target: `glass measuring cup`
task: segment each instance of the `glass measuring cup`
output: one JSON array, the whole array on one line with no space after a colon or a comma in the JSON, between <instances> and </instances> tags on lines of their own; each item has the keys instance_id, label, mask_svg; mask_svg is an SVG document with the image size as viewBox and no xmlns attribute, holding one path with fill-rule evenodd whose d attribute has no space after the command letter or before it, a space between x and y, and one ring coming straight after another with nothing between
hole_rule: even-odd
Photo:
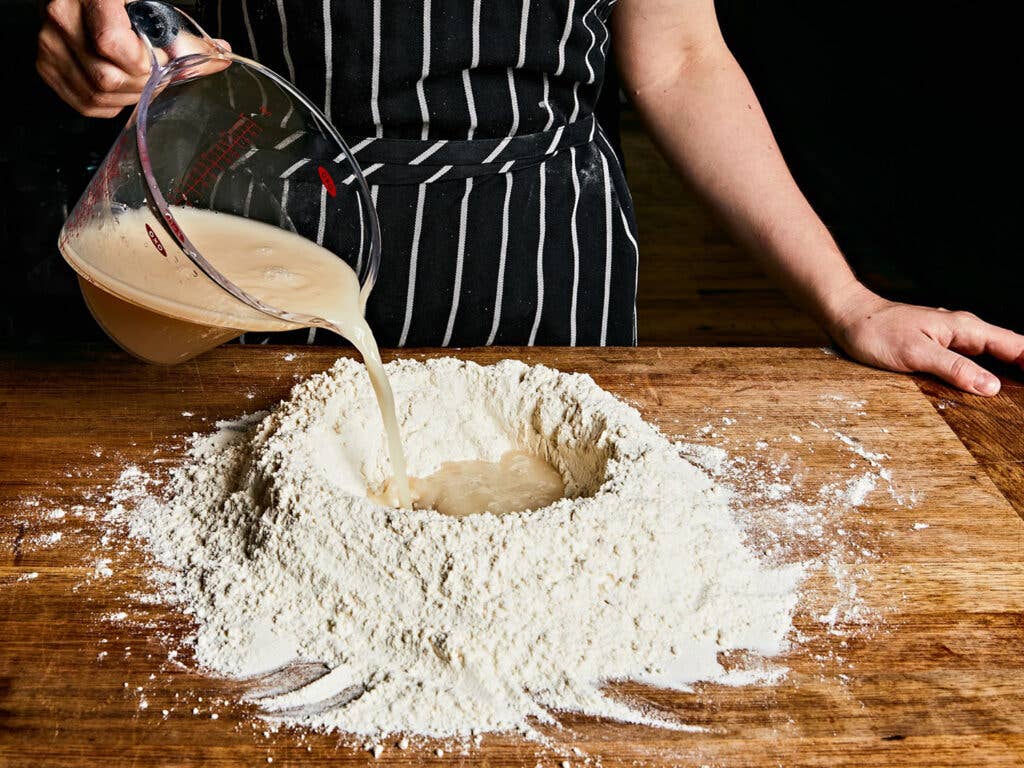
<instances>
[{"instance_id":1,"label":"glass measuring cup","mask_svg":"<svg viewBox=\"0 0 1024 768\"><path fill-rule=\"evenodd\" d=\"M137 0L125 6L134 27L151 54L152 72L136 109L63 227L58 244L64 257L76 271L88 306L104 330L127 351L151 362L171 363L186 360L246 331L273 331L325 324L323 318L275 306L251 286L245 289L218 267L217 253L188 233L198 211L247 220L257 229L268 226L293 233L325 248L358 275L362 308L376 279L380 256L380 231L366 182L350 150L330 122L302 93L271 69L221 48L186 13L157 0ZM314 284L318 275L298 276Z\"/></svg>"}]
</instances>

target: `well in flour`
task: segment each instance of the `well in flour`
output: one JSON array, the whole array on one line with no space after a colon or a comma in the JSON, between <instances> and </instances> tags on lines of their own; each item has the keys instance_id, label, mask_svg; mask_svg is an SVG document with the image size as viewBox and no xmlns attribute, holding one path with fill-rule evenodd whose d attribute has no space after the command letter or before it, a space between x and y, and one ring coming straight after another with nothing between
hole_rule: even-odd
<instances>
[{"instance_id":1,"label":"well in flour","mask_svg":"<svg viewBox=\"0 0 1024 768\"><path fill-rule=\"evenodd\" d=\"M426 477L409 479L413 505L417 509L430 509L456 517L485 512L498 515L544 508L565 496L565 489L561 475L542 458L524 451L514 450L506 453L496 462L476 460L446 462L434 473ZM390 489L393 481L389 480L387 490L375 499L390 506L400 506L398 496Z\"/></svg>"}]
</instances>

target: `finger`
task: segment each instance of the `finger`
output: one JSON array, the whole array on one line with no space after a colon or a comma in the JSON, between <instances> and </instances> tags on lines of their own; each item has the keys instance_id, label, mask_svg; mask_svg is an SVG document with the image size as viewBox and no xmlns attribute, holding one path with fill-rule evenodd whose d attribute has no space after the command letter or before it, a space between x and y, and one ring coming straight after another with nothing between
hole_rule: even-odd
<instances>
[{"instance_id":1,"label":"finger","mask_svg":"<svg viewBox=\"0 0 1024 768\"><path fill-rule=\"evenodd\" d=\"M144 69L143 74L134 74L108 59L94 52L96 46L87 38L88 30L84 28L82 23L68 23L59 27L64 39L85 74L96 90L113 93L128 93L137 95L141 93L148 79L148 66Z\"/></svg>"},{"instance_id":2,"label":"finger","mask_svg":"<svg viewBox=\"0 0 1024 768\"><path fill-rule=\"evenodd\" d=\"M932 374L967 392L988 396L995 395L1000 389L999 379L968 358L944 347L936 342L927 341L922 343L910 353L909 362L915 370Z\"/></svg>"},{"instance_id":3,"label":"finger","mask_svg":"<svg viewBox=\"0 0 1024 768\"><path fill-rule=\"evenodd\" d=\"M37 63L37 69L44 82L52 88L63 101L78 112L88 117L108 118L116 116L122 108L103 108L90 105L77 93L72 89L67 80L50 62L42 61Z\"/></svg>"},{"instance_id":4,"label":"finger","mask_svg":"<svg viewBox=\"0 0 1024 768\"><path fill-rule=\"evenodd\" d=\"M93 55L86 48L79 46L71 50L80 67L94 89L101 92L140 95L149 77L131 75L108 61Z\"/></svg>"},{"instance_id":5,"label":"finger","mask_svg":"<svg viewBox=\"0 0 1024 768\"><path fill-rule=\"evenodd\" d=\"M87 31L84 26L82 7L76 2L70 3L66 0L54 0L47 7L47 21L39 36L41 45L47 35L55 35L63 39L79 67L97 90L113 92L140 94L146 81L147 77L130 74L111 62L96 55L87 37Z\"/></svg>"},{"instance_id":6,"label":"finger","mask_svg":"<svg viewBox=\"0 0 1024 768\"><path fill-rule=\"evenodd\" d=\"M57 37L47 43L50 53L49 57L58 75L64 79L70 88L85 105L104 108L109 107L119 108L136 102L140 94L132 92L111 92L96 88L63 38Z\"/></svg>"},{"instance_id":7,"label":"finger","mask_svg":"<svg viewBox=\"0 0 1024 768\"><path fill-rule=\"evenodd\" d=\"M62 37L45 32L40 35L39 58L36 66L41 75L58 93L63 99L78 111L89 116L114 116L124 107L137 101L138 94L110 93L96 91Z\"/></svg>"},{"instance_id":8,"label":"finger","mask_svg":"<svg viewBox=\"0 0 1024 768\"><path fill-rule=\"evenodd\" d=\"M37 59L36 65L37 71L46 84L67 104L77 111L79 111L79 100L62 77L57 72L52 63L46 59L42 57Z\"/></svg>"},{"instance_id":9,"label":"finger","mask_svg":"<svg viewBox=\"0 0 1024 768\"><path fill-rule=\"evenodd\" d=\"M94 51L101 57L111 62L130 76L142 76L148 74L150 67L149 56L142 42L133 30L122 0L85 0L83 11L85 25Z\"/></svg>"},{"instance_id":10,"label":"finger","mask_svg":"<svg viewBox=\"0 0 1024 768\"><path fill-rule=\"evenodd\" d=\"M54 67L52 77L60 81L73 99L72 106L84 115L92 117L108 117L116 115L125 107L135 103L136 98L129 94L111 94L95 91L91 86L84 74L73 63L62 69Z\"/></svg>"},{"instance_id":11,"label":"finger","mask_svg":"<svg viewBox=\"0 0 1024 768\"><path fill-rule=\"evenodd\" d=\"M62 39L52 26L44 26L39 35L36 69L42 78L57 94L63 101L77 111L84 113L85 106L82 97L72 85L75 78L64 73L70 67L78 67L73 58L69 60L70 54Z\"/></svg>"},{"instance_id":12,"label":"finger","mask_svg":"<svg viewBox=\"0 0 1024 768\"><path fill-rule=\"evenodd\" d=\"M971 354L987 353L1003 361L1024 366L1024 336L1007 329L987 323L970 313L956 313L957 322L954 328L954 338L951 344L953 348Z\"/></svg>"}]
</instances>

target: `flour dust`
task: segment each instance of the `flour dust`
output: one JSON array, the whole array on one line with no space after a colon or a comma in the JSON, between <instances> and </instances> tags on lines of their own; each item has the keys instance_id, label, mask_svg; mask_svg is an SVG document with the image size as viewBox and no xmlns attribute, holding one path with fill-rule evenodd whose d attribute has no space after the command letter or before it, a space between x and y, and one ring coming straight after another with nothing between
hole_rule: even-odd
<instances>
[{"instance_id":1,"label":"flour dust","mask_svg":"<svg viewBox=\"0 0 1024 768\"><path fill-rule=\"evenodd\" d=\"M127 466L114 488L99 488L75 507L47 510L41 500L26 500L24 520L39 547L61 546L61 538L94 524L102 533L93 549L93 580L116 580L118 564L140 546L149 554L152 592L125 595L133 606L172 602L196 621L186 640L167 638L169 664L184 657L212 675L267 680L301 662L320 671L295 689L251 685L248 695L270 723L364 735L373 747L385 733L463 738L489 731L518 731L533 738L563 710L656 726L688 728L686 723L606 693L605 683L625 679L684 690L698 682L775 684L787 671L773 658L804 642L807 627L793 628L797 608L838 641L821 666L842 669L846 637L879 631L886 608L864 602L870 519L857 511L873 493L887 492L897 505L916 502L894 486L883 456L846 437L846 416L806 424L850 453L851 466L817 489L802 484L800 462L779 446L785 440L797 453L813 450L798 433L742 446L728 437L740 414L718 417L685 441L671 442L626 404L599 389L590 378L507 361L487 368L449 359L389 364L411 475L426 479L451 462L496 462L516 452L536 457L559 473L565 497L536 510L455 517L429 510L395 510L374 502L391 475L378 412L363 366L348 360L299 384L280 406L189 437L186 457L169 468ZM135 611L106 614L105 622L146 621ZM865 403L827 403L858 417ZM800 594L810 576L829 589ZM202 702L192 712L209 716Z\"/></svg>"}]
</instances>

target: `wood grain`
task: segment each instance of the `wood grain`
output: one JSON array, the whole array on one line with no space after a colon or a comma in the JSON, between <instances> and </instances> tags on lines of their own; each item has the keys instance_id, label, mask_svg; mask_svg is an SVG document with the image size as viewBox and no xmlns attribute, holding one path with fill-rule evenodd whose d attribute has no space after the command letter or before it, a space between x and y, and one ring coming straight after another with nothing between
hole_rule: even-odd
<instances>
[{"instance_id":1,"label":"wood grain","mask_svg":"<svg viewBox=\"0 0 1024 768\"><path fill-rule=\"evenodd\" d=\"M1002 387L998 396L988 399L972 397L931 378L920 377L920 388L945 421L960 437L965 446L1022 518L1024 518L1024 403L1024 384L1021 380L1021 371L1007 366L993 365L987 362L1000 375Z\"/></svg>"},{"instance_id":2,"label":"wood grain","mask_svg":"<svg viewBox=\"0 0 1024 768\"><path fill-rule=\"evenodd\" d=\"M938 413L913 380L864 368L813 349L640 349L455 351L456 355L486 363L510 356L592 374L600 385L629 401L670 434L706 440L745 456L761 441L766 459L789 458L810 489L860 460L830 434L809 424L837 424L868 449L886 453L896 488L917 494L916 506L900 505L880 491L842 523L876 555L861 562L863 600L885 613L885 622L865 632L839 622L836 635L814 617L826 604L827 578L813 576L795 622L804 640L784 660L791 671L780 685L737 688L707 685L687 694L622 683L615 691L708 730L700 733L665 731L565 715L549 751L512 737L485 737L482 749L436 757L433 744L385 751L378 764L434 763L490 766L584 764L568 747L577 747L606 766L882 766L1020 766L1024 744L1024 523L964 443L995 464L1019 461L1019 445L991 446L984 430L961 440L938 415L980 413L995 421L1017 418L1006 402L965 397ZM255 766L365 764L373 757L341 745L338 735L263 733L246 707L224 702L236 688L168 660L168 641L188 631L188 616L145 600L145 560L126 542L115 542L114 576L93 579L102 527L74 515L73 505L114 481L127 461L157 473L180 456L183 435L239 413L269 406L284 396L295 380L328 367L338 350L232 347L175 368L146 367L104 347L0 355L0 766ZM65 537L52 547L32 543L58 530ZM102 620L115 610L129 613L128 623ZM44 514L58 506L69 513L59 521Z\"/></svg>"}]
</instances>

